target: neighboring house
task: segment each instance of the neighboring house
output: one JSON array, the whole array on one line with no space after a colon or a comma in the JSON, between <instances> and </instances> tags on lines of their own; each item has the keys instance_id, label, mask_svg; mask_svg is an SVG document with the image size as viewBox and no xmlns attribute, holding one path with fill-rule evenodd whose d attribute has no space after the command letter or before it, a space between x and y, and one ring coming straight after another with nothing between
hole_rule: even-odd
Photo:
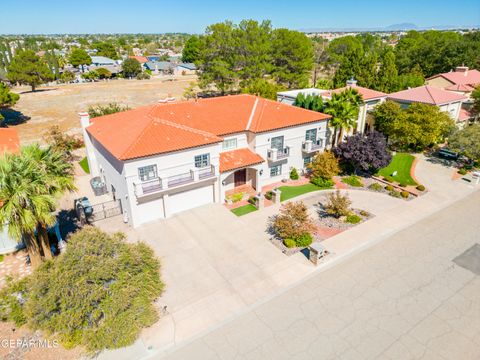
<instances>
[{"instance_id":1,"label":"neighboring house","mask_svg":"<svg viewBox=\"0 0 480 360\"><path fill-rule=\"evenodd\" d=\"M101 176L114 197L121 200L125 215L135 227L150 221L168 217L179 212L206 204L225 201L225 192L240 187L251 187L260 193L263 185L274 183L289 177L290 168L304 169L316 151L321 151L325 148L328 115L282 104L251 95L236 95L174 103L151 105L90 120L87 113L80 113L91 176Z\"/></svg>"},{"instance_id":2,"label":"neighboring house","mask_svg":"<svg viewBox=\"0 0 480 360\"><path fill-rule=\"evenodd\" d=\"M443 90L455 92L470 98L471 93L476 87L480 85L480 71L463 66L455 67L455 71L434 75L426 80L426 85L438 88Z\"/></svg>"},{"instance_id":3,"label":"neighboring house","mask_svg":"<svg viewBox=\"0 0 480 360\"><path fill-rule=\"evenodd\" d=\"M356 128L350 133L357 132L365 133L373 130L374 120L370 113L374 108L378 104L386 100L387 94L381 92L358 86L356 80L351 79L347 81L346 87L331 90L327 90L312 88L294 90L278 92L277 95L277 101L288 104L292 106L298 94L302 93L306 96L311 95L315 95L322 96L325 102L330 99L332 93L339 93L349 88L357 90L362 97L363 103L360 105Z\"/></svg>"},{"instance_id":4,"label":"neighboring house","mask_svg":"<svg viewBox=\"0 0 480 360\"><path fill-rule=\"evenodd\" d=\"M437 106L442 111L446 112L459 124L461 124L461 112L462 104L467 98L463 95L450 91L443 90L438 88L427 85L409 89L390 94L388 95L388 99L396 102L400 104L402 108L406 108L412 103L422 103Z\"/></svg>"},{"instance_id":5,"label":"neighboring house","mask_svg":"<svg viewBox=\"0 0 480 360\"><path fill-rule=\"evenodd\" d=\"M174 69L174 74L177 75L193 75L195 74L197 69L194 63L179 63L181 64L177 64Z\"/></svg>"},{"instance_id":6,"label":"neighboring house","mask_svg":"<svg viewBox=\"0 0 480 360\"><path fill-rule=\"evenodd\" d=\"M141 63L139 64L143 64L142 65L148 62L150 60L147 57L143 56L129 56L129 58L134 59L135 59Z\"/></svg>"},{"instance_id":7,"label":"neighboring house","mask_svg":"<svg viewBox=\"0 0 480 360\"><path fill-rule=\"evenodd\" d=\"M155 74L169 74L173 73L174 69L173 65L169 62L165 61L148 61L148 62L144 64L145 68L151 71Z\"/></svg>"},{"instance_id":8,"label":"neighboring house","mask_svg":"<svg viewBox=\"0 0 480 360\"><path fill-rule=\"evenodd\" d=\"M117 62L115 60L102 56L91 56L92 61L91 65L97 67L113 66L117 65Z\"/></svg>"}]
</instances>

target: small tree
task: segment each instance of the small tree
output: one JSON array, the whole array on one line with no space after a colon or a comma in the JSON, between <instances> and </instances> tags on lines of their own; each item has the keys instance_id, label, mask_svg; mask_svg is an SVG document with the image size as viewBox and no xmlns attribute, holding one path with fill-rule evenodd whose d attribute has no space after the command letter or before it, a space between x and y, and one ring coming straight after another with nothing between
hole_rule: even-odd
<instances>
[{"instance_id":1,"label":"small tree","mask_svg":"<svg viewBox=\"0 0 480 360\"><path fill-rule=\"evenodd\" d=\"M159 318L153 302L162 293L163 285L160 279L159 264L151 248L142 243L131 244L126 242L124 234L118 233L111 235L96 228L87 227L70 236L66 250L56 261L48 261L40 267L29 277L19 283L14 283L0 291L0 318L17 321L17 325L27 324L31 329L44 331L54 336L65 346L69 348L81 345L91 352L128 346L134 342L142 328L152 325Z\"/></svg>"},{"instance_id":2,"label":"small tree","mask_svg":"<svg viewBox=\"0 0 480 360\"><path fill-rule=\"evenodd\" d=\"M74 73L68 70L65 70L60 76L60 82L65 83L69 83L75 80L75 78L76 78Z\"/></svg>"},{"instance_id":3,"label":"small tree","mask_svg":"<svg viewBox=\"0 0 480 360\"><path fill-rule=\"evenodd\" d=\"M336 156L343 162L353 166L356 172L359 170L371 172L375 172L379 169L389 165L392 157L387 148L387 144L384 136L378 132L373 132L364 135L359 133L346 138L346 140L338 145L333 151Z\"/></svg>"},{"instance_id":4,"label":"small tree","mask_svg":"<svg viewBox=\"0 0 480 360\"><path fill-rule=\"evenodd\" d=\"M323 206L327 214L331 215L335 217L348 216L352 210L350 208L351 202L348 195L342 195L338 189L335 193L330 193L327 197L327 202Z\"/></svg>"},{"instance_id":5,"label":"small tree","mask_svg":"<svg viewBox=\"0 0 480 360\"><path fill-rule=\"evenodd\" d=\"M280 214L273 219L272 227L276 234L282 239L291 239L298 243L302 241L302 237L306 234L310 234L315 228L313 221L309 215L307 206L303 202L300 201L296 202L289 202L283 205L280 210Z\"/></svg>"},{"instance_id":6,"label":"small tree","mask_svg":"<svg viewBox=\"0 0 480 360\"><path fill-rule=\"evenodd\" d=\"M99 78L102 79L108 79L112 77L112 74L108 69L104 68L99 68L95 70L97 73Z\"/></svg>"},{"instance_id":7,"label":"small tree","mask_svg":"<svg viewBox=\"0 0 480 360\"><path fill-rule=\"evenodd\" d=\"M473 92L472 91L471 98L472 98L474 102L472 108L472 112L475 116L479 116L480 114L480 86L477 86Z\"/></svg>"},{"instance_id":8,"label":"small tree","mask_svg":"<svg viewBox=\"0 0 480 360\"><path fill-rule=\"evenodd\" d=\"M451 136L448 140L448 144L449 148L462 154L470 158L470 159L479 160L480 158L480 124L477 123L470 126L468 126L458 131Z\"/></svg>"},{"instance_id":9,"label":"small tree","mask_svg":"<svg viewBox=\"0 0 480 360\"><path fill-rule=\"evenodd\" d=\"M122 71L125 77L135 77L140 73L142 72L142 68L140 63L137 59L131 58L129 58L122 62Z\"/></svg>"},{"instance_id":10,"label":"small tree","mask_svg":"<svg viewBox=\"0 0 480 360\"><path fill-rule=\"evenodd\" d=\"M54 125L47 130L44 137L45 142L49 144L53 149L65 155L66 161L72 161L73 157L72 152L77 149L83 147L84 143L81 139L73 135L69 135L62 131L58 125Z\"/></svg>"},{"instance_id":11,"label":"small tree","mask_svg":"<svg viewBox=\"0 0 480 360\"><path fill-rule=\"evenodd\" d=\"M69 55L68 60L70 64L76 68L81 65L90 65L92 62L92 60L88 53L83 49L82 49L77 48L73 49Z\"/></svg>"},{"instance_id":12,"label":"small tree","mask_svg":"<svg viewBox=\"0 0 480 360\"><path fill-rule=\"evenodd\" d=\"M37 86L54 79L54 75L45 62L32 50L20 50L13 58L10 64L7 68L7 78L13 83L25 84L31 86L32 91L35 91Z\"/></svg>"},{"instance_id":13,"label":"small tree","mask_svg":"<svg viewBox=\"0 0 480 360\"><path fill-rule=\"evenodd\" d=\"M296 168L294 167L292 167L290 173L290 179L293 180L298 180L299 178L299 176Z\"/></svg>"},{"instance_id":14,"label":"small tree","mask_svg":"<svg viewBox=\"0 0 480 360\"><path fill-rule=\"evenodd\" d=\"M88 109L88 113L91 119L92 118L112 114L119 112L125 111L131 109L126 105L121 104L113 102L106 105L98 105L90 106Z\"/></svg>"},{"instance_id":15,"label":"small tree","mask_svg":"<svg viewBox=\"0 0 480 360\"><path fill-rule=\"evenodd\" d=\"M324 179L328 180L339 174L340 170L338 160L332 152L328 151L323 151L325 152L320 152L315 155L311 163L308 164L308 167L311 172L311 177L314 179Z\"/></svg>"},{"instance_id":16,"label":"small tree","mask_svg":"<svg viewBox=\"0 0 480 360\"><path fill-rule=\"evenodd\" d=\"M82 74L81 77L87 80L91 80L93 81L98 79L99 77L99 75L97 71L96 70L92 70L90 71Z\"/></svg>"},{"instance_id":17,"label":"small tree","mask_svg":"<svg viewBox=\"0 0 480 360\"><path fill-rule=\"evenodd\" d=\"M10 107L16 104L16 103L19 99L19 95L10 91L10 88L5 84L1 82L0 83L0 109ZM0 113L0 123L3 119L3 117Z\"/></svg>"}]
</instances>

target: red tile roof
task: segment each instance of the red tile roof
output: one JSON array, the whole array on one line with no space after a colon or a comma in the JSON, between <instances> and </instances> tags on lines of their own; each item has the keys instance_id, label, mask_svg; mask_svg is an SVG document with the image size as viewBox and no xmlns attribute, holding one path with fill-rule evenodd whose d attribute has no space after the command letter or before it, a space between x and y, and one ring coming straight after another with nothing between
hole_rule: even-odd
<instances>
[{"instance_id":1,"label":"red tile roof","mask_svg":"<svg viewBox=\"0 0 480 360\"><path fill-rule=\"evenodd\" d=\"M147 63L149 61L148 58L147 58L143 56L129 56L129 58L135 59L141 63L142 64Z\"/></svg>"},{"instance_id":2,"label":"red tile roof","mask_svg":"<svg viewBox=\"0 0 480 360\"><path fill-rule=\"evenodd\" d=\"M359 86L346 86L348 87L337 88L339 89L332 90L332 92L337 93L343 92L345 90L350 88L358 91L364 101L385 97L387 96L387 94L382 92L366 88Z\"/></svg>"},{"instance_id":3,"label":"red tile roof","mask_svg":"<svg viewBox=\"0 0 480 360\"><path fill-rule=\"evenodd\" d=\"M393 93L388 95L388 99L410 102L416 102L429 104L436 105L440 105L452 102L460 101L468 99L464 95L458 94L450 91L446 91L435 87L425 85L418 87Z\"/></svg>"},{"instance_id":4,"label":"red tile roof","mask_svg":"<svg viewBox=\"0 0 480 360\"><path fill-rule=\"evenodd\" d=\"M242 148L240 149L234 150L220 153L220 172L225 172L237 169L262 163L264 160L261 156L253 152L247 148Z\"/></svg>"},{"instance_id":5,"label":"red tile roof","mask_svg":"<svg viewBox=\"0 0 480 360\"><path fill-rule=\"evenodd\" d=\"M459 113L459 117L458 120L460 121L464 121L468 120L473 117L473 114L469 111L463 108L461 108Z\"/></svg>"},{"instance_id":6,"label":"red tile roof","mask_svg":"<svg viewBox=\"0 0 480 360\"><path fill-rule=\"evenodd\" d=\"M221 136L234 133L249 131L257 133L319 121L326 120L331 117L321 113L303 109L250 95L235 95L175 103L157 104L92 119L87 131L118 159L124 160L195 147L222 141Z\"/></svg>"},{"instance_id":7,"label":"red tile roof","mask_svg":"<svg viewBox=\"0 0 480 360\"><path fill-rule=\"evenodd\" d=\"M0 155L6 152L13 153L18 153L20 149L20 142L18 134L15 128L0 128Z\"/></svg>"},{"instance_id":8,"label":"red tile roof","mask_svg":"<svg viewBox=\"0 0 480 360\"><path fill-rule=\"evenodd\" d=\"M463 92L470 92L474 90L476 88L472 86L467 84L455 84L447 87L445 87L445 90Z\"/></svg>"},{"instance_id":9,"label":"red tile roof","mask_svg":"<svg viewBox=\"0 0 480 360\"><path fill-rule=\"evenodd\" d=\"M445 73L438 74L431 77L428 79L432 79L438 77L442 77L446 79L455 85L462 85L466 84L474 86L480 84L480 71L473 69L469 69L465 72L459 71L453 71Z\"/></svg>"}]
</instances>

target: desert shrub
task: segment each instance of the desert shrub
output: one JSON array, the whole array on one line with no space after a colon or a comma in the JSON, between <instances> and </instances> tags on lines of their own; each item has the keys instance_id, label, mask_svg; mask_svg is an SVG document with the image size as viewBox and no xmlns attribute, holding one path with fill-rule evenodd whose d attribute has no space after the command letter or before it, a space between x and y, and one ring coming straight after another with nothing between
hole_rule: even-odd
<instances>
[{"instance_id":1,"label":"desert shrub","mask_svg":"<svg viewBox=\"0 0 480 360\"><path fill-rule=\"evenodd\" d=\"M324 188L330 188L334 185L334 181L331 179L324 178L320 177L312 177L310 180L311 183L317 186Z\"/></svg>"},{"instance_id":2,"label":"desert shrub","mask_svg":"<svg viewBox=\"0 0 480 360\"><path fill-rule=\"evenodd\" d=\"M273 192L271 191L267 191L264 196L267 200L272 200L273 196Z\"/></svg>"},{"instance_id":3,"label":"desert shrub","mask_svg":"<svg viewBox=\"0 0 480 360\"><path fill-rule=\"evenodd\" d=\"M291 239L288 238L284 240L283 243L287 248L293 248L297 246L296 241L292 239Z\"/></svg>"},{"instance_id":4,"label":"desert shrub","mask_svg":"<svg viewBox=\"0 0 480 360\"><path fill-rule=\"evenodd\" d=\"M415 188L420 191L425 191L425 186L423 185L419 185Z\"/></svg>"},{"instance_id":5,"label":"desert shrub","mask_svg":"<svg viewBox=\"0 0 480 360\"><path fill-rule=\"evenodd\" d=\"M338 175L340 171L339 163L338 160L332 152L328 151L324 151L315 155L311 163L309 163L307 167L311 172L313 178L317 178L330 179L334 176Z\"/></svg>"},{"instance_id":6,"label":"desert shrub","mask_svg":"<svg viewBox=\"0 0 480 360\"><path fill-rule=\"evenodd\" d=\"M383 186L378 183L374 182L375 183L370 184L368 188L374 191L378 191L378 192L383 190Z\"/></svg>"},{"instance_id":7,"label":"desert shrub","mask_svg":"<svg viewBox=\"0 0 480 360\"><path fill-rule=\"evenodd\" d=\"M362 210L359 212L361 216L366 217L368 217L370 215L367 211L363 210Z\"/></svg>"},{"instance_id":8,"label":"desert shrub","mask_svg":"<svg viewBox=\"0 0 480 360\"><path fill-rule=\"evenodd\" d=\"M31 329L43 331L47 334L55 337L65 346L69 348L81 345L91 352L122 347L133 344L143 327L151 326L159 317L153 302L162 292L163 285L160 279L159 262L150 247L143 243L127 243L123 233L108 234L97 228L87 227L69 237L68 246L63 254L53 261L47 261L38 267L31 276L2 290L1 297L8 302L2 301L0 307L2 318L27 324Z\"/></svg>"},{"instance_id":9,"label":"desert shrub","mask_svg":"<svg viewBox=\"0 0 480 360\"><path fill-rule=\"evenodd\" d=\"M361 217L355 214L349 214L346 218L346 222L348 223L355 224L359 223L362 219Z\"/></svg>"},{"instance_id":10,"label":"desert shrub","mask_svg":"<svg viewBox=\"0 0 480 360\"><path fill-rule=\"evenodd\" d=\"M462 168L458 170L458 174L462 175L466 175L468 172L466 169Z\"/></svg>"},{"instance_id":11,"label":"desert shrub","mask_svg":"<svg viewBox=\"0 0 480 360\"><path fill-rule=\"evenodd\" d=\"M409 197L409 195L410 195L408 191L401 191L401 193L400 193L402 198L406 198L405 199Z\"/></svg>"},{"instance_id":12,"label":"desert shrub","mask_svg":"<svg viewBox=\"0 0 480 360\"><path fill-rule=\"evenodd\" d=\"M390 176L385 176L384 175L383 180L387 182L392 183L394 182L394 179Z\"/></svg>"},{"instance_id":13,"label":"desert shrub","mask_svg":"<svg viewBox=\"0 0 480 360\"><path fill-rule=\"evenodd\" d=\"M54 125L48 129L44 136L44 141L56 150L65 155L67 161L73 160L72 151L84 146L84 143L82 139L76 136L66 134L65 132L61 131L59 125Z\"/></svg>"},{"instance_id":14,"label":"desert shrub","mask_svg":"<svg viewBox=\"0 0 480 360\"><path fill-rule=\"evenodd\" d=\"M346 177L342 178L342 182L349 185L353 187L362 187L363 185L363 183L359 177L354 175L353 175Z\"/></svg>"},{"instance_id":15,"label":"desert shrub","mask_svg":"<svg viewBox=\"0 0 480 360\"><path fill-rule=\"evenodd\" d=\"M303 234L313 232L314 225L312 220L309 215L307 206L303 202L300 201L296 202L288 202L282 206L278 215L272 219L271 226L280 239L294 239L296 242Z\"/></svg>"},{"instance_id":16,"label":"desert shrub","mask_svg":"<svg viewBox=\"0 0 480 360\"><path fill-rule=\"evenodd\" d=\"M308 246L312 243L313 239L311 234L309 233L304 233L299 237L295 239L296 245L298 247L304 247Z\"/></svg>"},{"instance_id":17,"label":"desert shrub","mask_svg":"<svg viewBox=\"0 0 480 360\"><path fill-rule=\"evenodd\" d=\"M234 203L241 201L243 198L244 194L243 192L239 192L228 196L229 199Z\"/></svg>"},{"instance_id":18,"label":"desert shrub","mask_svg":"<svg viewBox=\"0 0 480 360\"><path fill-rule=\"evenodd\" d=\"M387 185L386 187L385 185L385 190L388 191L393 191L394 189L395 188L391 185Z\"/></svg>"},{"instance_id":19,"label":"desert shrub","mask_svg":"<svg viewBox=\"0 0 480 360\"><path fill-rule=\"evenodd\" d=\"M391 190L389 193L389 195L396 198L400 198L401 197L401 193L395 190Z\"/></svg>"},{"instance_id":20,"label":"desert shrub","mask_svg":"<svg viewBox=\"0 0 480 360\"><path fill-rule=\"evenodd\" d=\"M327 214L337 217L346 216L350 214L350 208L351 202L348 195L342 195L338 189L335 193L328 194L327 201L324 205L324 208Z\"/></svg>"},{"instance_id":21,"label":"desert shrub","mask_svg":"<svg viewBox=\"0 0 480 360\"><path fill-rule=\"evenodd\" d=\"M407 187L408 185L404 183L400 183L399 186L403 188Z\"/></svg>"},{"instance_id":22,"label":"desert shrub","mask_svg":"<svg viewBox=\"0 0 480 360\"><path fill-rule=\"evenodd\" d=\"M298 180L299 178L298 172L297 172L296 168L292 167L291 171L290 172L290 179L293 180Z\"/></svg>"},{"instance_id":23,"label":"desert shrub","mask_svg":"<svg viewBox=\"0 0 480 360\"><path fill-rule=\"evenodd\" d=\"M150 79L150 75L148 73L144 72L140 72L140 73L136 75L136 79L139 80L145 80Z\"/></svg>"},{"instance_id":24,"label":"desert shrub","mask_svg":"<svg viewBox=\"0 0 480 360\"><path fill-rule=\"evenodd\" d=\"M92 118L93 118L111 114L120 112L125 111L130 109L128 106L113 102L106 105L98 105L90 106L88 109L88 113L91 119Z\"/></svg>"}]
</instances>

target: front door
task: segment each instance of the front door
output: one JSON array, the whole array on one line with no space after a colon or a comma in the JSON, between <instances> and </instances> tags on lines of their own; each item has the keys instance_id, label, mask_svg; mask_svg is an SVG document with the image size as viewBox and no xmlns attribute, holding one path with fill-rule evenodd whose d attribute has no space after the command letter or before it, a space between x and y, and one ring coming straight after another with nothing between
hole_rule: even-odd
<instances>
[{"instance_id":1,"label":"front door","mask_svg":"<svg viewBox=\"0 0 480 360\"><path fill-rule=\"evenodd\" d=\"M243 169L235 171L234 175L234 179L235 187L237 187L245 184L246 182L246 169Z\"/></svg>"}]
</instances>

